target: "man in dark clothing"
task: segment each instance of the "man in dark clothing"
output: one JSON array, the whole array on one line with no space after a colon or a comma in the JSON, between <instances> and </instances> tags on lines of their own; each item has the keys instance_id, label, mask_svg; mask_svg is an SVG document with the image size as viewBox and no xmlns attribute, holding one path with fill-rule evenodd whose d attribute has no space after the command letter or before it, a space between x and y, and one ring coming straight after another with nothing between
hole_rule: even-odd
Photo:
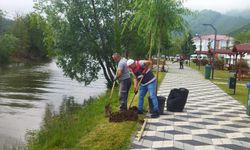
<instances>
[{"instance_id":1,"label":"man in dark clothing","mask_svg":"<svg viewBox=\"0 0 250 150\"><path fill-rule=\"evenodd\" d=\"M127 66L129 67L132 74L133 74L134 80L134 91L136 94L138 89L137 87L138 81L143 77L142 81L141 81L139 97L138 108L138 113L141 114L143 113L143 106L144 98L147 92L148 91L153 104L153 113L150 117L155 118L159 117L159 113L158 100L156 94L156 79L150 68L151 64L152 66L152 61L147 60L143 60L135 61L131 59L130 58L127 62Z\"/></svg>"},{"instance_id":2,"label":"man in dark clothing","mask_svg":"<svg viewBox=\"0 0 250 150\"><path fill-rule=\"evenodd\" d=\"M180 69L184 69L183 66L184 60L183 56L181 56L179 62L180 60Z\"/></svg>"},{"instance_id":3,"label":"man in dark clothing","mask_svg":"<svg viewBox=\"0 0 250 150\"><path fill-rule=\"evenodd\" d=\"M112 56L113 60L118 63L117 70L116 74L114 78L114 83L117 80L119 80L120 85L119 90L120 109L121 112L127 110L127 104L128 94L131 84L131 80L129 70L126 63L127 63L127 59L120 56L120 54L116 53L115 52Z\"/></svg>"}]
</instances>

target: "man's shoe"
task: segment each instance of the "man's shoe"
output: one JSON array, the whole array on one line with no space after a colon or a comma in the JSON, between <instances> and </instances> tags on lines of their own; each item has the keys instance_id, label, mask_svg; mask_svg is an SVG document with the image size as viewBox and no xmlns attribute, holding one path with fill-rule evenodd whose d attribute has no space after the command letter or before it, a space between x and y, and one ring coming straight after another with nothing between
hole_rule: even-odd
<instances>
[{"instance_id":1,"label":"man's shoe","mask_svg":"<svg viewBox=\"0 0 250 150\"><path fill-rule=\"evenodd\" d=\"M160 112L153 112L151 116L151 118L158 118L160 116L159 113Z\"/></svg>"}]
</instances>

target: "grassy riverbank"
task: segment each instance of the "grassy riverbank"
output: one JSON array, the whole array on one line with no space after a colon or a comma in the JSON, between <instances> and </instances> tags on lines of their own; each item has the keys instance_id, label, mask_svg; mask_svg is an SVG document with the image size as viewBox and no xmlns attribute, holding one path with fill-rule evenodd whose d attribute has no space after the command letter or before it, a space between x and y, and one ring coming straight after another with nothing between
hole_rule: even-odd
<instances>
[{"instance_id":1,"label":"grassy riverbank","mask_svg":"<svg viewBox=\"0 0 250 150\"><path fill-rule=\"evenodd\" d=\"M29 133L32 135L28 142L28 148L32 150L42 149L51 150L68 149L75 150L79 149L94 150L96 149L101 150L117 150L128 149L130 142L131 138L140 127L142 125L138 122L134 122L130 121L119 123L110 123L107 118L104 117L104 107L109 99L110 91L108 91L100 97L93 99L91 99L86 103L83 106L78 104L73 103L70 99L64 102L60 109L60 113L56 115L47 107L46 114L44 120L44 124L39 131L34 133ZM112 107L114 111L117 111L119 105L118 100L118 88L115 88L112 100ZM132 85L129 95L129 102L132 98L133 94ZM160 73L159 79L160 78L159 82L163 79L165 75L164 73ZM144 107L147 108L147 101L145 98L145 103ZM137 103L137 97L133 104L136 105ZM141 115L139 119L143 119L144 115Z\"/></svg>"}]
</instances>

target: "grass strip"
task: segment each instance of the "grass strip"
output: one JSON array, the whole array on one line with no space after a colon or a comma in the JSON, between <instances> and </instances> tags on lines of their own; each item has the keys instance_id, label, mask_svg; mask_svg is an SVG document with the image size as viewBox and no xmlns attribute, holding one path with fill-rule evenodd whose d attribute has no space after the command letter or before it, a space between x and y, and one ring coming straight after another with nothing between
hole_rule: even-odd
<instances>
[{"instance_id":1,"label":"grass strip","mask_svg":"<svg viewBox=\"0 0 250 150\"><path fill-rule=\"evenodd\" d=\"M128 149L131 141L131 138L139 128L141 126L140 121L136 122L128 121L120 123L110 123L104 115L104 107L107 103L110 95L110 91L109 90L104 94L96 98L92 98L87 101L84 105L77 104L72 101L68 100L64 101L64 102L60 108L60 113L53 113L50 108L50 106L47 107L44 119L43 125L39 131L29 132L28 145L28 149L33 150L59 150L63 149L76 150L80 149L93 150L121 150ZM113 111L117 111L119 106L118 87L115 87L112 99L112 105ZM130 102L134 93L133 92L133 86L131 86L128 101ZM165 77L165 73L160 73L159 78L159 83ZM144 109L147 109L148 104L145 96ZM137 106L138 98L136 98L132 105ZM140 120L143 120L145 116L140 114Z\"/></svg>"}]
</instances>

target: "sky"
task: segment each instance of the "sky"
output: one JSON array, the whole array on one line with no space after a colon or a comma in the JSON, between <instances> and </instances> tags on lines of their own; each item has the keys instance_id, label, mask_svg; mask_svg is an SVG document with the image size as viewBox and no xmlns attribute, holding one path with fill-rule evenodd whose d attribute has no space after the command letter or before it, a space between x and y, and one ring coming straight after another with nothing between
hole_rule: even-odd
<instances>
[{"instance_id":1,"label":"sky","mask_svg":"<svg viewBox=\"0 0 250 150\"><path fill-rule=\"evenodd\" d=\"M184 0L184 6L185 6L193 10L198 10L209 9L217 11L222 13L226 13L226 12L231 10L235 10L240 9L238 10L250 9L250 0Z\"/></svg>"},{"instance_id":2,"label":"sky","mask_svg":"<svg viewBox=\"0 0 250 150\"><path fill-rule=\"evenodd\" d=\"M241 9L250 9L250 0L184 0L184 6L185 6L193 10L197 10L208 9L214 10L219 12L224 13L230 10ZM27 14L27 13L32 11L33 9L33 7L34 1L38 1L36 0L0 0L0 9L1 9L5 11L8 18L12 18L18 14Z\"/></svg>"},{"instance_id":3,"label":"sky","mask_svg":"<svg viewBox=\"0 0 250 150\"><path fill-rule=\"evenodd\" d=\"M0 9L6 12L7 19L8 18L12 18L18 14L23 15L21 14L26 14L32 11L33 9L34 0L0 0Z\"/></svg>"}]
</instances>

